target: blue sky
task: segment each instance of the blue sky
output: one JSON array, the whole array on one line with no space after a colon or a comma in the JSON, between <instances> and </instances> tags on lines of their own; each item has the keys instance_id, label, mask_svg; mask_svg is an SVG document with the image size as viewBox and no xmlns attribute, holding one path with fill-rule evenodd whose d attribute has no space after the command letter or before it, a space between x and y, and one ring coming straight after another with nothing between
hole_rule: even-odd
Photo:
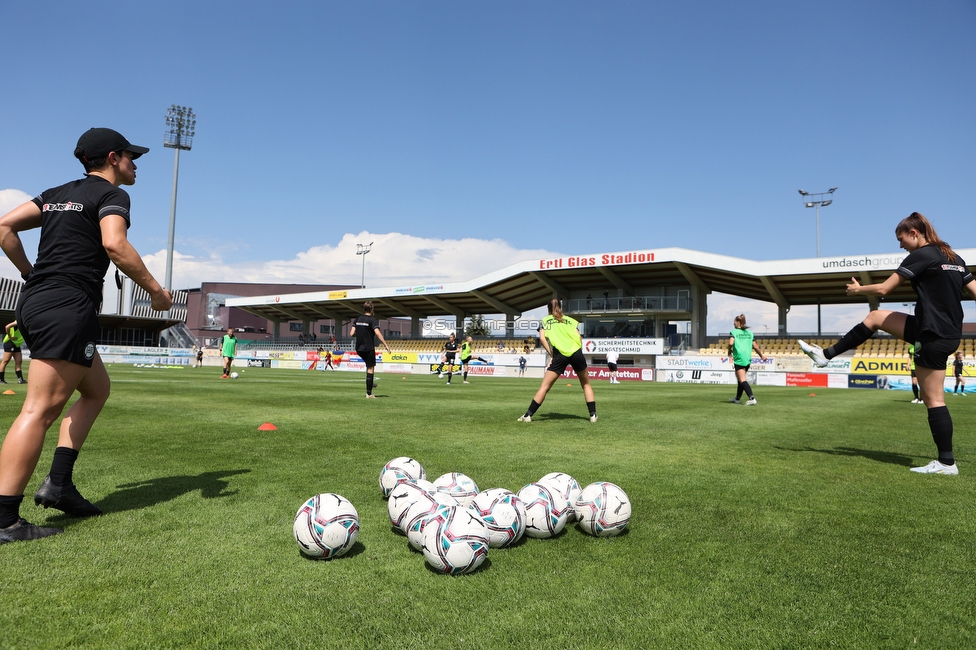
<instances>
[{"instance_id":1,"label":"blue sky","mask_svg":"<svg viewBox=\"0 0 976 650\"><path fill-rule=\"evenodd\" d=\"M162 148L165 110L174 103L193 107L198 120L193 150L181 155L174 277L179 288L209 280L359 283L361 268L354 243L378 241L366 261L367 286L387 286L427 278L461 281L534 257L675 246L762 260L815 256L815 211L804 208L797 189L815 192L838 186L834 204L820 211L822 256L895 252L894 224L915 209L929 216L943 238L958 248L976 247L970 204L974 185L976 4L970 0L906 1L632 2L173 2L162 3L46 2L0 4L3 157L0 161L0 209L81 175L71 152L80 133L92 126L111 126L152 151L138 161L130 239L162 278L172 189L173 150ZM740 304L715 295L709 307L712 331ZM747 303L760 322L775 327L774 307ZM808 321L798 307L794 329ZM852 325L845 310L836 329Z\"/></svg>"}]
</instances>

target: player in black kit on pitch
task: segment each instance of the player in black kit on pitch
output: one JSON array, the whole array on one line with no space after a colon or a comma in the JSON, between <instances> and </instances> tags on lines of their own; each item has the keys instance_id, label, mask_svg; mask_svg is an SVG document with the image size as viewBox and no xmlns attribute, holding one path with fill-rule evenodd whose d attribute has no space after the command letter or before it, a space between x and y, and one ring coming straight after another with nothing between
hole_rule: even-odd
<instances>
[{"instance_id":1,"label":"player in black kit on pitch","mask_svg":"<svg viewBox=\"0 0 976 650\"><path fill-rule=\"evenodd\" d=\"M885 310L874 310L835 344L825 350L798 340L799 347L820 367L826 366L829 359L856 347L868 339L879 329L914 345L914 358L923 402L927 406L929 427L938 452L938 458L924 466L910 468L915 473L958 475L952 445L953 425L945 400L944 385L947 359L958 347L961 338L963 315L961 300L964 290L976 299L976 280L968 270L965 261L940 239L931 223L921 214L914 212L896 225L895 233L901 247L909 253L890 277L885 282L862 286L854 277L847 287L847 295L885 296L906 281L910 282L918 297L914 315Z\"/></svg>"},{"instance_id":2,"label":"player in black kit on pitch","mask_svg":"<svg viewBox=\"0 0 976 650\"><path fill-rule=\"evenodd\" d=\"M448 340L445 344L442 356L442 360L439 371L439 378L443 377L445 363L447 366L448 380L445 385L451 385L451 381L453 373L453 367L457 353L459 348L459 344L454 333L450 333Z\"/></svg>"},{"instance_id":3,"label":"player in black kit on pitch","mask_svg":"<svg viewBox=\"0 0 976 650\"><path fill-rule=\"evenodd\" d=\"M38 539L62 532L59 528L39 527L20 518L19 511L25 489L41 455L46 431L59 417L76 389L80 395L63 417L51 469L34 496L35 503L81 517L101 514L101 510L82 496L72 482L75 460L110 392L110 379L95 347L99 330L98 317L104 276L111 261L151 296L151 307L161 312L172 307L172 295L151 276L140 256L128 241L130 199L120 185L134 185L136 176L135 160L149 149L132 145L117 131L97 127L81 135L74 153L85 169L85 178L48 190L0 218L0 247L26 280L15 314L32 356L30 380L22 410L10 428L0 448L0 543ZM18 233L41 227L36 263L30 263Z\"/></svg>"},{"instance_id":4,"label":"player in black kit on pitch","mask_svg":"<svg viewBox=\"0 0 976 650\"><path fill-rule=\"evenodd\" d=\"M351 336L355 337L356 352L362 358L366 368L366 398L376 398L372 393L374 381L375 359L375 348L374 335L379 339L388 353L392 352L381 333L378 322L373 313L373 303L367 300L364 304L364 314L356 319L350 331Z\"/></svg>"}]
</instances>

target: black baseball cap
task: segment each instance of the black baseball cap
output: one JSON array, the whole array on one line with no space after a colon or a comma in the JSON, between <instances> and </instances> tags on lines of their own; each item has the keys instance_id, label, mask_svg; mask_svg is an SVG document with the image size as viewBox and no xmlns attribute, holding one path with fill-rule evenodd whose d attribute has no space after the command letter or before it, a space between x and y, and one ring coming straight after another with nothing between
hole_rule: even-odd
<instances>
[{"instance_id":1,"label":"black baseball cap","mask_svg":"<svg viewBox=\"0 0 976 650\"><path fill-rule=\"evenodd\" d=\"M132 159L136 159L149 151L149 148L130 144L128 140L115 130L107 128L91 128L79 138L75 152L75 156L82 160L93 160L107 156L110 152L123 150L128 151L132 154Z\"/></svg>"}]
</instances>

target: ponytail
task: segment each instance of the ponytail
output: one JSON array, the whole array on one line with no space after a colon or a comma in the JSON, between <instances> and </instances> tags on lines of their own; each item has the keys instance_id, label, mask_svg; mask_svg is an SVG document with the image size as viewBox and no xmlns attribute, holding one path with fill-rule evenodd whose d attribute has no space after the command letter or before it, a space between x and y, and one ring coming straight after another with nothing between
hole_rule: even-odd
<instances>
[{"instance_id":1,"label":"ponytail","mask_svg":"<svg viewBox=\"0 0 976 650\"><path fill-rule=\"evenodd\" d=\"M563 322L563 314L560 301L558 298L554 298L549 301L547 306L550 314L558 321Z\"/></svg>"},{"instance_id":2,"label":"ponytail","mask_svg":"<svg viewBox=\"0 0 976 650\"><path fill-rule=\"evenodd\" d=\"M913 213L901 221L896 227L895 235L906 233L914 229L930 244L936 245L944 256L951 262L955 261L956 255L948 243L940 239L931 223L921 214L917 212Z\"/></svg>"}]
</instances>

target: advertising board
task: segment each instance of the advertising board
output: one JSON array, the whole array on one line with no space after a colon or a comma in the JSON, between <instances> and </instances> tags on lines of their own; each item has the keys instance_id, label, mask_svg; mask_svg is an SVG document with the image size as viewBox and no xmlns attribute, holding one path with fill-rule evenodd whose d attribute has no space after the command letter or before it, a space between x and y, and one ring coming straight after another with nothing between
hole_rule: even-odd
<instances>
[{"instance_id":1,"label":"advertising board","mask_svg":"<svg viewBox=\"0 0 976 650\"><path fill-rule=\"evenodd\" d=\"M722 384L736 384L735 373L731 371L691 370L658 370L657 380L662 382L677 383Z\"/></svg>"},{"instance_id":2,"label":"advertising board","mask_svg":"<svg viewBox=\"0 0 976 650\"><path fill-rule=\"evenodd\" d=\"M647 356L664 354L664 339L656 338L584 338L582 341L584 354L591 355L601 355L610 352L616 352L623 355L642 355Z\"/></svg>"}]
</instances>

